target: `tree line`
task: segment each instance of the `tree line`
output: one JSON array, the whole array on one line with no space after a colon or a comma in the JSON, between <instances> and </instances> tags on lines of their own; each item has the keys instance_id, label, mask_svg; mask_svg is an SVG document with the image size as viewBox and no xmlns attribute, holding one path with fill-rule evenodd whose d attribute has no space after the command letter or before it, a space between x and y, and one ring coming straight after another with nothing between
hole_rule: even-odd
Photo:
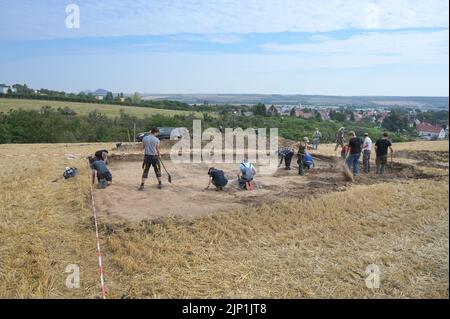
<instances>
[{"instance_id":1,"label":"tree line","mask_svg":"<svg viewBox=\"0 0 450 319\"><path fill-rule=\"evenodd\" d=\"M97 111L93 111L86 115L79 115L69 108L58 108L44 107L39 110L29 110L17 109L4 113L0 113L0 143L61 143L84 142L118 142L134 140L133 132L136 127L136 133L148 131L150 128L163 126L192 128L193 119L199 119L192 114L170 116L156 115L139 118L128 114L122 111L119 116L111 118ZM382 130L362 124L344 123L333 121L324 121L317 119L305 119L290 117L263 116L259 115L247 117L226 113L213 116L209 113L203 113L202 125L203 129L211 127L221 128L278 128L280 136L289 139L298 140L305 136L311 138L316 128L320 129L323 137L322 142L335 142L337 129L342 126L346 126L347 130L354 129L359 136L368 131L374 138L382 135ZM409 139L400 135L393 135L394 141Z\"/></svg>"}]
</instances>

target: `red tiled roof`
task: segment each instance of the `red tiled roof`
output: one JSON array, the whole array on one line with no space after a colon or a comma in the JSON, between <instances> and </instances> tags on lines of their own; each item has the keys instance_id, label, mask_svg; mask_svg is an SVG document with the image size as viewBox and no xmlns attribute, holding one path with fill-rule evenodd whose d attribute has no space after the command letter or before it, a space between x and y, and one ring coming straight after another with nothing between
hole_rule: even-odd
<instances>
[{"instance_id":1,"label":"red tiled roof","mask_svg":"<svg viewBox=\"0 0 450 319\"><path fill-rule=\"evenodd\" d=\"M421 123L416 126L417 131L422 132L436 133L439 134L443 129L440 127L432 125L428 123Z\"/></svg>"},{"instance_id":2,"label":"red tiled roof","mask_svg":"<svg viewBox=\"0 0 450 319\"><path fill-rule=\"evenodd\" d=\"M296 115L297 117L301 117L306 119L311 118L313 117L313 113L307 113L303 111L296 111Z\"/></svg>"}]
</instances>

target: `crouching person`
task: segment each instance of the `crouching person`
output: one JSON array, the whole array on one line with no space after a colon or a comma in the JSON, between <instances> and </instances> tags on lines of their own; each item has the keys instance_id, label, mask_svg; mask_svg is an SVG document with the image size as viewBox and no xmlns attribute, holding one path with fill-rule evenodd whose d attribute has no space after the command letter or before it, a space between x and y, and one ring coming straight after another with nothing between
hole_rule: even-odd
<instances>
[{"instance_id":1,"label":"crouching person","mask_svg":"<svg viewBox=\"0 0 450 319\"><path fill-rule=\"evenodd\" d=\"M228 181L224 174L225 173L221 170L215 169L216 168L212 167L208 170L209 181L208 186L205 188L208 189L212 183L216 188L217 191L222 191L224 186L225 187L228 183Z\"/></svg>"},{"instance_id":2,"label":"crouching person","mask_svg":"<svg viewBox=\"0 0 450 319\"><path fill-rule=\"evenodd\" d=\"M284 147L286 148L281 148L278 152L278 156L280 160L278 167L280 167L282 164L284 160L285 163L285 168L286 170L290 170L291 168L291 162L294 155L294 149L293 151L292 147Z\"/></svg>"},{"instance_id":3,"label":"crouching person","mask_svg":"<svg viewBox=\"0 0 450 319\"><path fill-rule=\"evenodd\" d=\"M255 167L245 159L241 163L239 167L238 180L239 185L240 189L253 190L253 187L252 182L256 173Z\"/></svg>"},{"instance_id":4,"label":"crouching person","mask_svg":"<svg viewBox=\"0 0 450 319\"><path fill-rule=\"evenodd\" d=\"M97 176L98 183L98 187L101 188L105 188L111 184L112 182L112 175L107 167L105 159L100 159L96 158L91 164L92 174L92 183L95 184L95 176Z\"/></svg>"},{"instance_id":5,"label":"crouching person","mask_svg":"<svg viewBox=\"0 0 450 319\"><path fill-rule=\"evenodd\" d=\"M305 154L307 151L307 146L309 142L309 139L306 137L304 137L303 140L298 143L297 163L299 168L298 175L303 176L305 175L305 171L304 162Z\"/></svg>"}]
</instances>

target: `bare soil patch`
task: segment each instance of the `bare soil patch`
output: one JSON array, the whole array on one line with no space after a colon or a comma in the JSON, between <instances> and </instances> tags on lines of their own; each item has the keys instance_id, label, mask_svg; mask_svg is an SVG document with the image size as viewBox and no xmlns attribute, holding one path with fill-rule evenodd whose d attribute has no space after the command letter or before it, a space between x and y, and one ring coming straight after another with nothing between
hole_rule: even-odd
<instances>
[{"instance_id":1,"label":"bare soil patch","mask_svg":"<svg viewBox=\"0 0 450 319\"><path fill-rule=\"evenodd\" d=\"M358 176L353 183L346 181L342 173L343 162L334 157L318 155L315 160L315 168L307 172L306 176L298 176L297 165L293 165L291 170L285 170L283 166L273 175L257 175L255 179L255 189L251 191L240 190L237 185L237 164L218 164L214 166L223 170L229 180L227 187L221 192L215 191L214 187L205 191L208 181L207 171L211 164L175 164L166 158L165 164L173 179L172 185L167 182L167 177L163 172L163 189L158 189L156 179L151 171L144 191L138 191L142 172L141 155L117 155L110 158L110 169L113 175L113 185L103 190L96 191L97 207L100 213L109 217L134 221L176 216L183 218L191 218L220 212L233 211L247 207L273 203L287 198L300 199L330 192L345 190L350 184L374 184L412 178L433 178L416 170L414 166L400 163L395 163L384 176L376 176L372 174Z\"/></svg>"}]
</instances>

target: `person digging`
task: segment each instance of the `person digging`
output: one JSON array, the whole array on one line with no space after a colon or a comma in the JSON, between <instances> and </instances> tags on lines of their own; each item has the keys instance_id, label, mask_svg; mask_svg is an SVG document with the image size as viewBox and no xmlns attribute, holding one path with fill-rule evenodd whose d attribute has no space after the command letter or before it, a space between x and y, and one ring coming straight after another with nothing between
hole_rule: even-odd
<instances>
[{"instance_id":1,"label":"person digging","mask_svg":"<svg viewBox=\"0 0 450 319\"><path fill-rule=\"evenodd\" d=\"M291 162L294 155L294 151L292 147L283 147L285 148L281 148L278 152L278 154L280 161L278 167L278 168L282 166L283 160L285 163L285 170L290 170L291 168Z\"/></svg>"},{"instance_id":2,"label":"person digging","mask_svg":"<svg viewBox=\"0 0 450 319\"><path fill-rule=\"evenodd\" d=\"M339 147L343 148L345 143L345 128L343 127L341 127L338 131L336 139L336 143L335 150L336 152L338 148Z\"/></svg>"},{"instance_id":3,"label":"person digging","mask_svg":"<svg viewBox=\"0 0 450 319\"><path fill-rule=\"evenodd\" d=\"M346 164L350 170L352 170L354 176L358 176L359 170L359 161L361 154L362 150L363 142L361 138L357 137L355 132L354 131L350 131L349 136L350 137L348 145L349 149L346 155L347 155Z\"/></svg>"},{"instance_id":4,"label":"person digging","mask_svg":"<svg viewBox=\"0 0 450 319\"><path fill-rule=\"evenodd\" d=\"M158 181L158 188L160 189L162 188L161 173L160 152L160 141L157 136L159 135L159 131L157 128L153 128L149 135L145 136L142 141L142 147L144 150L144 160L142 165L143 169L143 172L141 184L139 188L140 191L143 191L146 179L148 179L148 174L151 166L153 167L156 177Z\"/></svg>"},{"instance_id":5,"label":"person digging","mask_svg":"<svg viewBox=\"0 0 450 319\"><path fill-rule=\"evenodd\" d=\"M245 159L240 163L239 167L239 171L237 176L240 189L253 190L253 184L252 184L255 174L256 176L256 171L254 165L250 163L249 163L247 159Z\"/></svg>"},{"instance_id":6,"label":"person digging","mask_svg":"<svg viewBox=\"0 0 450 319\"><path fill-rule=\"evenodd\" d=\"M376 159L376 174L381 176L384 172L385 167L388 161L388 150L390 150L391 156L391 158L394 151L393 152L392 144L389 140L389 134L386 132L384 132L382 138L378 140L377 141L375 145Z\"/></svg>"},{"instance_id":7,"label":"person digging","mask_svg":"<svg viewBox=\"0 0 450 319\"><path fill-rule=\"evenodd\" d=\"M297 156L298 158L297 163L299 167L299 170L298 175L303 176L305 175L304 161L305 155L307 148L308 142L309 144L309 139L306 137L304 137L303 140L298 143L298 151Z\"/></svg>"},{"instance_id":8,"label":"person digging","mask_svg":"<svg viewBox=\"0 0 450 319\"><path fill-rule=\"evenodd\" d=\"M212 184L216 187L216 191L223 191L223 187L225 187L228 183L228 181L224 174L225 173L221 170L211 167L208 171L209 180L208 185L206 188L207 191L209 189L211 184Z\"/></svg>"},{"instance_id":9,"label":"person digging","mask_svg":"<svg viewBox=\"0 0 450 319\"><path fill-rule=\"evenodd\" d=\"M96 158L91 164L90 166L92 170L92 184L95 184L95 178L97 175L98 187L99 188L105 188L111 184L112 184L112 175L107 167L106 162L106 158L104 159L100 159Z\"/></svg>"}]
</instances>

